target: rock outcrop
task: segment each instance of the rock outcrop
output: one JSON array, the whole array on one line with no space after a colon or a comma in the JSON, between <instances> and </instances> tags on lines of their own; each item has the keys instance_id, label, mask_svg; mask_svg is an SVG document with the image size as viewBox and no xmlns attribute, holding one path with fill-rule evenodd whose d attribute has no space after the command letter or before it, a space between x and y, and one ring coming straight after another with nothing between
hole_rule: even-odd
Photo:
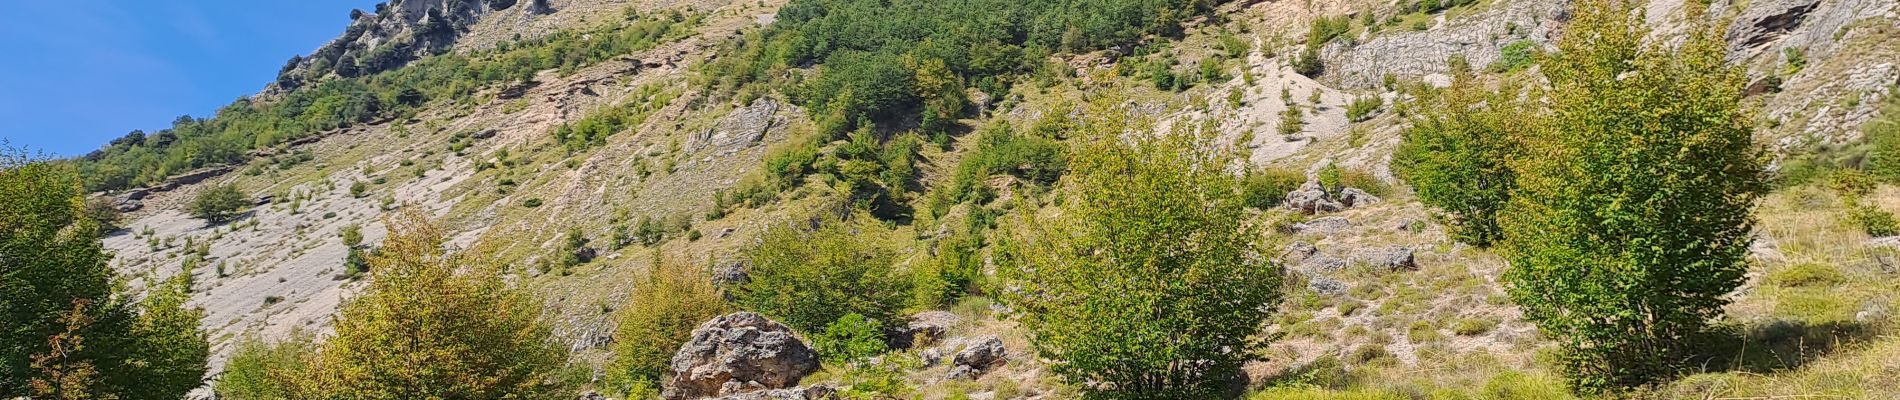
<instances>
[{"instance_id":1,"label":"rock outcrop","mask_svg":"<svg viewBox=\"0 0 1900 400\"><path fill-rule=\"evenodd\" d=\"M663 397L670 400L692 399L743 394L795 387L802 378L818 369L819 363L815 352L795 336L789 328L755 313L739 312L714 318L697 328L688 342L675 354L670 364L673 376L665 381ZM789 397L755 397L760 398L793 398Z\"/></svg>"},{"instance_id":2,"label":"rock outcrop","mask_svg":"<svg viewBox=\"0 0 1900 400\"><path fill-rule=\"evenodd\" d=\"M948 378L953 379L974 378L994 367L1005 362L1006 350L1000 339L992 335L974 338L964 348L956 353L952 359L952 366Z\"/></svg>"}]
</instances>

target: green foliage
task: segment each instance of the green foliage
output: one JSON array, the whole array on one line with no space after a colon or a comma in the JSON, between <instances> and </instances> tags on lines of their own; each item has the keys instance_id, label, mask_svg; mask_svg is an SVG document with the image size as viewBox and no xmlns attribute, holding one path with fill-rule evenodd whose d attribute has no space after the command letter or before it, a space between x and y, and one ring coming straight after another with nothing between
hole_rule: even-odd
<instances>
[{"instance_id":1,"label":"green foliage","mask_svg":"<svg viewBox=\"0 0 1900 400\"><path fill-rule=\"evenodd\" d=\"M1027 132L1018 132L1006 122L997 123L982 130L975 139L977 144L959 163L947 182L936 188L928 197L927 207L933 217L942 216L953 206L967 202L984 203L994 196L984 184L987 178L997 175L1009 175L1039 185L1048 185L1060 178L1068 169L1067 150L1052 135L1068 127L1065 117L1051 117Z\"/></svg>"},{"instance_id":2,"label":"green foliage","mask_svg":"<svg viewBox=\"0 0 1900 400\"><path fill-rule=\"evenodd\" d=\"M1289 103L1287 108L1282 112L1281 119L1278 126L1279 133L1283 135L1290 135L1302 132L1305 128L1304 111L1298 107Z\"/></svg>"},{"instance_id":3,"label":"green foliage","mask_svg":"<svg viewBox=\"0 0 1900 400\"><path fill-rule=\"evenodd\" d=\"M309 386L315 383L308 380L316 360L318 345L313 336L301 333L294 333L289 339L275 343L267 343L256 337L247 337L239 341L218 380L212 384L213 391L221 398L236 400L268 400L312 398L316 389Z\"/></svg>"},{"instance_id":4,"label":"green foliage","mask_svg":"<svg viewBox=\"0 0 1900 400\"><path fill-rule=\"evenodd\" d=\"M883 328L880 322L852 312L828 325L820 335L816 335L812 339L814 349L827 361L840 364L860 361L883 353L888 350L884 340Z\"/></svg>"},{"instance_id":5,"label":"green foliage","mask_svg":"<svg viewBox=\"0 0 1900 400\"><path fill-rule=\"evenodd\" d=\"M1562 362L1573 386L1586 390L1633 387L1673 376L1687 356L1688 338L1701 332L1728 301L1726 295L1742 284L1752 229L1751 207L1765 189L1762 152L1752 139L1750 124L1741 106L1743 81L1740 71L1724 62L1724 46L1714 28L1697 29L1679 48L1643 45L1647 30L1618 2L1595 0L1582 2L1544 71L1551 81L1550 112L1523 141L1530 156L1517 161L1518 187L1500 221L1510 246L1510 268L1504 276L1509 293L1530 320L1561 346Z\"/></svg>"},{"instance_id":6,"label":"green foliage","mask_svg":"<svg viewBox=\"0 0 1900 400\"><path fill-rule=\"evenodd\" d=\"M1255 335L1280 299L1282 269L1258 256L1260 232L1247 223L1238 179L1220 169L1231 162L1223 153L1178 134L1159 138L1122 135L1132 130L1115 118L1088 128L1095 142L1074 158L1073 196L1063 213L1017 220L1016 230L997 256L1007 286L1021 289L1004 292L1016 307L1039 355L1056 361L1050 369L1074 384L1088 383L1086 398L1195 398L1216 396L1264 344Z\"/></svg>"},{"instance_id":7,"label":"green foliage","mask_svg":"<svg viewBox=\"0 0 1900 400\"><path fill-rule=\"evenodd\" d=\"M143 300L133 303L118 284L98 237L98 222L87 214L80 178L70 165L44 162L23 152L0 148L0 256L0 321L0 396L46 395L52 397L80 395L126 399L176 399L200 385L209 348L198 326L203 311L187 307L190 277L181 273L155 283Z\"/></svg>"},{"instance_id":8,"label":"green foliage","mask_svg":"<svg viewBox=\"0 0 1900 400\"><path fill-rule=\"evenodd\" d=\"M393 399L425 397L438 398L550 398L560 391L551 376L565 362L565 350L551 340L551 329L539 319L541 303L521 289L510 288L493 261L475 259L464 253L448 254L442 249L444 231L412 212L387 220L391 232L380 255L368 259L377 274L365 291L343 307L335 323L335 335L322 347L318 375L324 398Z\"/></svg>"},{"instance_id":9,"label":"green foliage","mask_svg":"<svg viewBox=\"0 0 1900 400\"><path fill-rule=\"evenodd\" d=\"M651 113L670 104L672 96L662 92L658 85L648 85L640 88L623 103L597 110L578 121L570 124L566 123L554 129L553 134L557 142L565 146L570 153L578 152L593 147L603 145L609 136L643 124Z\"/></svg>"},{"instance_id":10,"label":"green foliage","mask_svg":"<svg viewBox=\"0 0 1900 400\"><path fill-rule=\"evenodd\" d=\"M1392 167L1395 174L1411 185L1421 202L1448 214L1452 235L1462 242L1487 247L1503 239L1496 217L1509 201L1516 184L1516 173L1508 164L1523 151L1517 141L1525 124L1526 107L1515 100L1515 91L1486 92L1468 70L1454 71L1454 82L1448 89L1428 93L1411 116L1412 124L1403 134L1393 156Z\"/></svg>"},{"instance_id":11,"label":"green foliage","mask_svg":"<svg viewBox=\"0 0 1900 400\"><path fill-rule=\"evenodd\" d=\"M233 184L228 184L210 187L197 195L189 206L190 210L193 216L215 224L229 221L250 204L249 199Z\"/></svg>"},{"instance_id":12,"label":"green foliage","mask_svg":"<svg viewBox=\"0 0 1900 400\"><path fill-rule=\"evenodd\" d=\"M1863 135L1870 148L1866 158L1866 171L1887 182L1900 182L1900 98L1890 98L1880 112L1878 117L1862 124ZM1784 167L1784 171L1789 169Z\"/></svg>"},{"instance_id":13,"label":"green foliage","mask_svg":"<svg viewBox=\"0 0 1900 400\"><path fill-rule=\"evenodd\" d=\"M1495 73L1500 73L1516 71L1527 67L1535 62L1535 58L1541 50L1534 41L1527 39L1512 42L1500 49L1500 58L1485 68L1489 71Z\"/></svg>"},{"instance_id":14,"label":"green foliage","mask_svg":"<svg viewBox=\"0 0 1900 400\"><path fill-rule=\"evenodd\" d=\"M354 247L362 244L363 238L360 224L352 224L342 228L339 234L343 244L346 246Z\"/></svg>"},{"instance_id":15,"label":"green foliage","mask_svg":"<svg viewBox=\"0 0 1900 400\"><path fill-rule=\"evenodd\" d=\"M1772 271L1765 278L1767 282L1784 287L1830 287L1845 282L1846 276L1836 267L1828 264L1810 263L1792 265Z\"/></svg>"},{"instance_id":16,"label":"green foliage","mask_svg":"<svg viewBox=\"0 0 1900 400\"><path fill-rule=\"evenodd\" d=\"M1854 204L1849 208L1848 213L1849 220L1853 226L1857 226L1864 232L1873 237L1883 237L1900 235L1900 220L1897 220L1893 213L1881 209L1873 205L1861 204Z\"/></svg>"},{"instance_id":17,"label":"green foliage","mask_svg":"<svg viewBox=\"0 0 1900 400\"><path fill-rule=\"evenodd\" d=\"M680 347L691 338L692 332L698 325L723 313L729 308L720 292L702 270L681 263L656 260L653 270L635 282L632 299L619 312L619 325L615 332L614 359L608 371L607 381L623 392L630 392L637 388L658 388L662 378L670 371L669 362Z\"/></svg>"},{"instance_id":18,"label":"green foliage","mask_svg":"<svg viewBox=\"0 0 1900 400\"><path fill-rule=\"evenodd\" d=\"M1246 206L1263 210L1271 209L1278 206L1285 201L1287 194L1295 190L1307 180L1305 174L1294 170L1269 168L1262 170L1251 171L1243 178L1241 183L1242 201Z\"/></svg>"},{"instance_id":19,"label":"green foliage","mask_svg":"<svg viewBox=\"0 0 1900 400\"><path fill-rule=\"evenodd\" d=\"M880 321L895 321L899 310L904 306L908 280L892 271L893 255L890 251L863 239L878 236L861 230L880 228L859 225L847 226L850 222L833 220L812 231L803 231L791 226L781 225L767 231L758 244L742 251L749 263L748 276L751 280L734 291L734 301L741 307L769 316L803 332L821 332L831 324L848 314L858 314Z\"/></svg>"},{"instance_id":20,"label":"green foliage","mask_svg":"<svg viewBox=\"0 0 1900 400\"><path fill-rule=\"evenodd\" d=\"M1361 122L1370 118L1380 107L1384 106L1384 98L1376 95L1356 98L1346 107L1346 114L1349 120L1353 122Z\"/></svg>"}]
</instances>

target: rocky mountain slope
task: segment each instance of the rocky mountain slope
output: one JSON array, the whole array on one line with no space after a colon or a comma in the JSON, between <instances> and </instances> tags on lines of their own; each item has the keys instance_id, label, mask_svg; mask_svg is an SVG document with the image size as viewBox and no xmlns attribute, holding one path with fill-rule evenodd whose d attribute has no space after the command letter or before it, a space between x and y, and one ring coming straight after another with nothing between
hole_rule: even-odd
<instances>
[{"instance_id":1,"label":"rocky mountain slope","mask_svg":"<svg viewBox=\"0 0 1900 400\"><path fill-rule=\"evenodd\" d=\"M544 296L547 313L578 364L600 377L618 308L638 275L662 255L743 271L738 249L752 245L768 226L801 222L839 207L839 188L813 180L754 207L729 207L722 199L759 177L769 154L821 128L794 93L719 96L702 89L704 65L774 20L786 0L745 1L477 0L404 0L357 12L342 35L312 54L293 59L257 100L267 101L326 82L399 70L436 54L469 54L644 16L676 13L690 30L609 60L535 71L525 81L479 86L469 98L432 100L411 115L353 124L259 152L256 157L154 189L105 192L130 212L124 230L106 239L118 269L145 282L180 273L194 275L194 303L206 308L216 370L235 342L249 335L276 339L300 331L324 334L336 309L368 278L348 272L342 231L358 229L371 248L385 236L382 216L397 209L422 210L456 232L450 247L493 254L511 263L511 280ZM1225 2L1217 6L1223 21L1193 19L1183 37L1147 56L1109 51L1049 56L1067 70L1044 85L1018 85L1002 96L985 99L959 123L974 128L1007 121L1019 127L1089 108L1102 99L1126 99L1113 108L1156 119L1158 130L1208 127L1255 166L1317 173L1329 165L1370 173L1384 189L1352 199L1288 195L1312 217L1272 209L1261 218L1288 218L1279 258L1300 278L1269 332L1279 338L1268 360L1248 367L1250 389L1294 381L1327 387L1344 381L1415 392L1550 382L1537 354L1549 345L1505 298L1498 277L1505 263L1492 252L1457 244L1390 172L1390 156L1405 124L1406 84L1445 85L1455 55L1500 81L1536 80L1536 66L1507 65L1527 52L1552 51L1568 19L1565 0L1488 0L1433 13L1407 12L1407 4L1337 0ZM1749 70L1751 98L1763 122L1759 137L1780 161L1855 144L1900 80L1900 7L1892 0L1759 0L1750 2L1653 0L1644 9L1657 41L1670 41L1698 22L1725 23L1731 61ZM1808 317L1789 302L1821 302L1833 319L1807 321L1778 340L1828 339L1846 342L1841 352L1798 346L1785 365L1854 374L1848 386L1865 399L1900 394L1887 385L1900 369L1877 356L1894 354L1893 339L1860 336L1886 321L1896 301L1888 255L1893 247L1835 222L1847 211L1823 189L1795 187L1765 201L1751 284L1734 295L1733 320L1764 332ZM905 373L924 398L1071 398L1076 392L1049 373L1004 307L978 297L918 316L940 332L941 342L914 350L927 362ZM1246 44L1213 78L1185 90L1155 90L1149 82L1117 72L1117 64L1164 57L1195 65L1227 50L1230 37ZM1769 383L1718 373L1657 397L1776 392L1777 387L1822 388L1800 367L1768 372ZM212 226L189 216L184 205L202 189L234 183L256 198L256 207L235 222ZM940 217L892 221L889 234L906 254L930 254L931 239L971 218L965 209ZM1812 262L1838 265L1847 277L1828 298L1776 286L1766 276ZM1313 20L1341 15L1352 28L1317 51L1324 70L1309 78L1293 66ZM923 183L944 182L976 145L969 134L920 151ZM633 121L592 145L576 149L555 135L596 115L625 112ZM982 181L1001 192L1037 189L1010 177ZM635 241L617 235L643 220L659 228ZM1900 208L1900 192L1886 187L1873 196L1888 209ZM1854 333L1811 330L1821 322L1854 324ZM1290 108L1307 110L1299 126L1284 126ZM838 370L805 378L806 384L840 378ZM586 239L581 247L566 245L570 230Z\"/></svg>"}]
</instances>

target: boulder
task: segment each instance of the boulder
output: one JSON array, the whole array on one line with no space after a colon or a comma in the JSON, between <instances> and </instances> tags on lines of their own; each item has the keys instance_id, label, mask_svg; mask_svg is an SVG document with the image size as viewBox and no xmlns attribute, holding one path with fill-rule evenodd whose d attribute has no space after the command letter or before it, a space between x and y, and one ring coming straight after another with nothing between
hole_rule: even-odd
<instances>
[{"instance_id":1,"label":"boulder","mask_svg":"<svg viewBox=\"0 0 1900 400\"><path fill-rule=\"evenodd\" d=\"M1377 197L1363 190L1356 188L1347 187L1341 190L1337 200L1346 208L1367 206L1382 201Z\"/></svg>"},{"instance_id":2,"label":"boulder","mask_svg":"<svg viewBox=\"0 0 1900 400\"><path fill-rule=\"evenodd\" d=\"M1382 248L1362 249L1353 254L1354 260L1376 268L1381 268L1389 270L1413 270L1417 269L1414 258L1414 251L1410 248L1399 246L1391 246Z\"/></svg>"},{"instance_id":3,"label":"boulder","mask_svg":"<svg viewBox=\"0 0 1900 400\"><path fill-rule=\"evenodd\" d=\"M1351 265L1350 261L1333 256L1321 255L1322 256L1310 257L1300 264L1301 268L1307 271L1318 272L1336 272L1342 270Z\"/></svg>"},{"instance_id":4,"label":"boulder","mask_svg":"<svg viewBox=\"0 0 1900 400\"><path fill-rule=\"evenodd\" d=\"M712 281L715 286L726 288L734 287L748 283L750 280L743 261L735 261L716 267L713 272Z\"/></svg>"},{"instance_id":5,"label":"boulder","mask_svg":"<svg viewBox=\"0 0 1900 400\"><path fill-rule=\"evenodd\" d=\"M1336 212L1345 209L1344 205L1332 199L1330 195L1324 189L1311 189L1303 188L1288 193L1285 203L1288 209L1311 215L1312 214Z\"/></svg>"},{"instance_id":6,"label":"boulder","mask_svg":"<svg viewBox=\"0 0 1900 400\"><path fill-rule=\"evenodd\" d=\"M995 336L991 335L975 338L953 356L949 379L973 378L994 367L1000 365L1005 361L1006 350L1000 339Z\"/></svg>"},{"instance_id":7,"label":"boulder","mask_svg":"<svg viewBox=\"0 0 1900 400\"><path fill-rule=\"evenodd\" d=\"M692 338L675 354L670 363L671 377L664 382L663 397L670 400L692 399L733 395L795 387L803 377L817 370L819 366L817 354L795 336L788 327L752 312L740 312L717 317L704 323L693 331Z\"/></svg>"},{"instance_id":8,"label":"boulder","mask_svg":"<svg viewBox=\"0 0 1900 400\"><path fill-rule=\"evenodd\" d=\"M1309 258L1318 253L1318 248L1310 243L1303 241L1297 241L1287 247L1284 253L1284 261L1291 263L1298 263L1304 261Z\"/></svg>"},{"instance_id":9,"label":"boulder","mask_svg":"<svg viewBox=\"0 0 1900 400\"><path fill-rule=\"evenodd\" d=\"M576 259L583 263L592 262L598 255L597 250L591 247L581 247L574 250L573 253Z\"/></svg>"},{"instance_id":10,"label":"boulder","mask_svg":"<svg viewBox=\"0 0 1900 400\"><path fill-rule=\"evenodd\" d=\"M961 323L962 318L954 313L943 311L925 311L912 316L904 330L905 336L916 344L928 344L940 341L951 327Z\"/></svg>"}]
</instances>

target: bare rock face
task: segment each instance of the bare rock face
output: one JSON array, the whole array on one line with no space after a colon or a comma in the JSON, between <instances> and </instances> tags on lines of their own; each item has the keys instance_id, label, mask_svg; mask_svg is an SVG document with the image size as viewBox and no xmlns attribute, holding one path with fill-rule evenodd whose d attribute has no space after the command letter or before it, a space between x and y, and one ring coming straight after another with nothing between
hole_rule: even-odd
<instances>
[{"instance_id":1,"label":"bare rock face","mask_svg":"<svg viewBox=\"0 0 1900 400\"><path fill-rule=\"evenodd\" d=\"M817 370L819 365L816 353L792 334L789 328L755 313L739 312L714 318L694 330L692 338L676 354L671 361L673 376L664 383L663 397L670 400L692 399L743 394L794 387L805 376ZM744 397L749 398L794 398L790 397Z\"/></svg>"}]
</instances>

